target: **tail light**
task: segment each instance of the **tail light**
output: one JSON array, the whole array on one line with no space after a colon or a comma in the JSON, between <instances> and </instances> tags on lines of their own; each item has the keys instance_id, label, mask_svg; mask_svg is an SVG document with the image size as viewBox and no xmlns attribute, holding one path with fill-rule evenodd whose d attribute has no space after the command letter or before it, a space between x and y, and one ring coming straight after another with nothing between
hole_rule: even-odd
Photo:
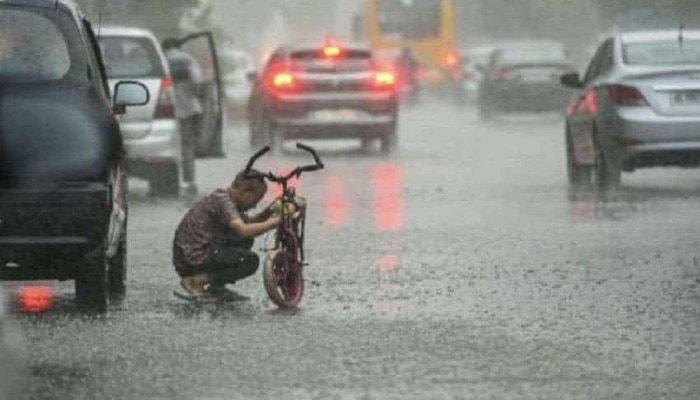
<instances>
[{"instance_id":1,"label":"tail light","mask_svg":"<svg viewBox=\"0 0 700 400\"><path fill-rule=\"evenodd\" d=\"M174 87L172 78L168 74L162 78L159 93L158 100L155 111L154 119L176 119L174 93Z\"/></svg>"},{"instance_id":2,"label":"tail light","mask_svg":"<svg viewBox=\"0 0 700 400\"><path fill-rule=\"evenodd\" d=\"M621 85L615 85L607 87L607 92L609 97L613 103L619 106L649 106L648 102L639 90L633 87Z\"/></svg>"},{"instance_id":3,"label":"tail light","mask_svg":"<svg viewBox=\"0 0 700 400\"><path fill-rule=\"evenodd\" d=\"M374 72L371 83L372 88L378 90L392 90L396 87L397 81L395 74L393 72L386 70L379 70Z\"/></svg>"},{"instance_id":4,"label":"tail light","mask_svg":"<svg viewBox=\"0 0 700 400\"><path fill-rule=\"evenodd\" d=\"M588 90L581 99L578 104L572 112L572 113L583 114L596 114L598 109L596 97L596 94L594 90Z\"/></svg>"},{"instance_id":5,"label":"tail light","mask_svg":"<svg viewBox=\"0 0 700 400\"><path fill-rule=\"evenodd\" d=\"M278 71L271 74L270 75L267 85L270 90L274 92L293 92L298 90L300 85L296 77L291 72L287 71Z\"/></svg>"},{"instance_id":6,"label":"tail light","mask_svg":"<svg viewBox=\"0 0 700 400\"><path fill-rule=\"evenodd\" d=\"M340 47L335 45L329 45L325 47L324 47L322 51L325 58L334 59L339 57L340 56L342 51Z\"/></svg>"}]
</instances>

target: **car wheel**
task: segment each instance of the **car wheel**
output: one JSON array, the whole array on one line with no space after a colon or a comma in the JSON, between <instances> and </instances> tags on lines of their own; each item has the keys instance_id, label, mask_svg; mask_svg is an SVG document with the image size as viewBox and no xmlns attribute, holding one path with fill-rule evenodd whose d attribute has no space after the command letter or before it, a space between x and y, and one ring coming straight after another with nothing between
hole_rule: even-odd
<instances>
[{"instance_id":1,"label":"car wheel","mask_svg":"<svg viewBox=\"0 0 700 400\"><path fill-rule=\"evenodd\" d=\"M595 151L595 160L593 170L593 181L596 189L600 191L605 191L618 188L621 182L621 169L609 160L607 156L598 143L598 139L594 141Z\"/></svg>"},{"instance_id":2,"label":"car wheel","mask_svg":"<svg viewBox=\"0 0 700 400\"><path fill-rule=\"evenodd\" d=\"M567 131L566 136L566 146L567 168L567 174L570 185L575 186L583 186L591 183L591 167L587 166L582 166L576 163L572 139Z\"/></svg>"},{"instance_id":3,"label":"car wheel","mask_svg":"<svg viewBox=\"0 0 700 400\"><path fill-rule=\"evenodd\" d=\"M397 128L395 123L390 127L385 130L380 138L380 150L382 154L386 155L391 153L398 144Z\"/></svg>"},{"instance_id":4,"label":"car wheel","mask_svg":"<svg viewBox=\"0 0 700 400\"><path fill-rule=\"evenodd\" d=\"M77 275L75 281L76 299L78 308L84 311L92 311L101 312L106 310L108 303L108 293L107 274L108 262L103 244L98 249L90 253L81 261L77 267Z\"/></svg>"},{"instance_id":5,"label":"car wheel","mask_svg":"<svg viewBox=\"0 0 700 400\"><path fill-rule=\"evenodd\" d=\"M120 237L119 246L116 255L108 260L108 286L109 294L112 299L121 299L125 296L126 292L127 264L127 234L125 230Z\"/></svg>"},{"instance_id":6,"label":"car wheel","mask_svg":"<svg viewBox=\"0 0 700 400\"><path fill-rule=\"evenodd\" d=\"M179 169L177 163L169 163L157 167L154 176L151 178L150 183L151 194L155 196L164 197L177 197L179 194L180 185L179 178Z\"/></svg>"},{"instance_id":7,"label":"car wheel","mask_svg":"<svg viewBox=\"0 0 700 400\"><path fill-rule=\"evenodd\" d=\"M216 125L216 129L210 141L208 152L209 156L215 158L225 158L225 154L223 146L223 123L222 118L218 118Z\"/></svg>"}]
</instances>

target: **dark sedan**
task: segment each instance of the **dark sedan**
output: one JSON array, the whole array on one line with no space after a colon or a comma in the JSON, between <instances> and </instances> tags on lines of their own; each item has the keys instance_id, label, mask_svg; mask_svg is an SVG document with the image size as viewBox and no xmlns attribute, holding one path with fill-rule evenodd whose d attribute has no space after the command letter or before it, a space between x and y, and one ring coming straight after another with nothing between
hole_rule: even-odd
<instances>
[{"instance_id":1,"label":"dark sedan","mask_svg":"<svg viewBox=\"0 0 700 400\"><path fill-rule=\"evenodd\" d=\"M484 72L484 76L480 84L478 102L480 116L484 119L493 118L497 113L510 112L528 112L563 110L569 97L570 93L559 85L559 78L563 73L574 71L572 64L567 58L563 46L555 42L543 41L522 41L498 45L492 54Z\"/></svg>"}]
</instances>

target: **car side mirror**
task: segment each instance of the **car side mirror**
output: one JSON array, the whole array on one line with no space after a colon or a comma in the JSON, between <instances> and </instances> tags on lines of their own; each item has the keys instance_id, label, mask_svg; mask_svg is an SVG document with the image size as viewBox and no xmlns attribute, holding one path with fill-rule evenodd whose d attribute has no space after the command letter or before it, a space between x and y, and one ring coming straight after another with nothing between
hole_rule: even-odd
<instances>
[{"instance_id":1,"label":"car side mirror","mask_svg":"<svg viewBox=\"0 0 700 400\"><path fill-rule=\"evenodd\" d=\"M560 78L560 82L563 86L576 89L580 89L584 86L577 72L573 72L564 74Z\"/></svg>"},{"instance_id":2,"label":"car side mirror","mask_svg":"<svg viewBox=\"0 0 700 400\"><path fill-rule=\"evenodd\" d=\"M126 108L130 106L142 106L148 104L150 100L150 94L146 86L140 82L130 81L120 81L115 85L113 101L113 107L116 115L121 115L126 113Z\"/></svg>"},{"instance_id":3,"label":"car side mirror","mask_svg":"<svg viewBox=\"0 0 700 400\"><path fill-rule=\"evenodd\" d=\"M246 77L249 82L254 83L258 80L258 72L256 71L251 71L246 74Z\"/></svg>"}]
</instances>

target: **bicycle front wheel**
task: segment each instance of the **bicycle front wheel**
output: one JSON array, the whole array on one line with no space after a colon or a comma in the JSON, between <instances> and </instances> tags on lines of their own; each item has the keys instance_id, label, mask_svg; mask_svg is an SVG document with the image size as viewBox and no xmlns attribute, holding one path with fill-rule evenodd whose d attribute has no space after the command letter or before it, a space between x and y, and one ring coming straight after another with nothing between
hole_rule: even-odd
<instances>
[{"instance_id":1,"label":"bicycle front wheel","mask_svg":"<svg viewBox=\"0 0 700 400\"><path fill-rule=\"evenodd\" d=\"M297 242L292 234L287 234L287 244L284 249L271 252L267 256L264 264L263 273L264 285L269 297L279 308L286 309L296 308L301 301L304 291L304 284L303 273L299 255Z\"/></svg>"}]
</instances>

